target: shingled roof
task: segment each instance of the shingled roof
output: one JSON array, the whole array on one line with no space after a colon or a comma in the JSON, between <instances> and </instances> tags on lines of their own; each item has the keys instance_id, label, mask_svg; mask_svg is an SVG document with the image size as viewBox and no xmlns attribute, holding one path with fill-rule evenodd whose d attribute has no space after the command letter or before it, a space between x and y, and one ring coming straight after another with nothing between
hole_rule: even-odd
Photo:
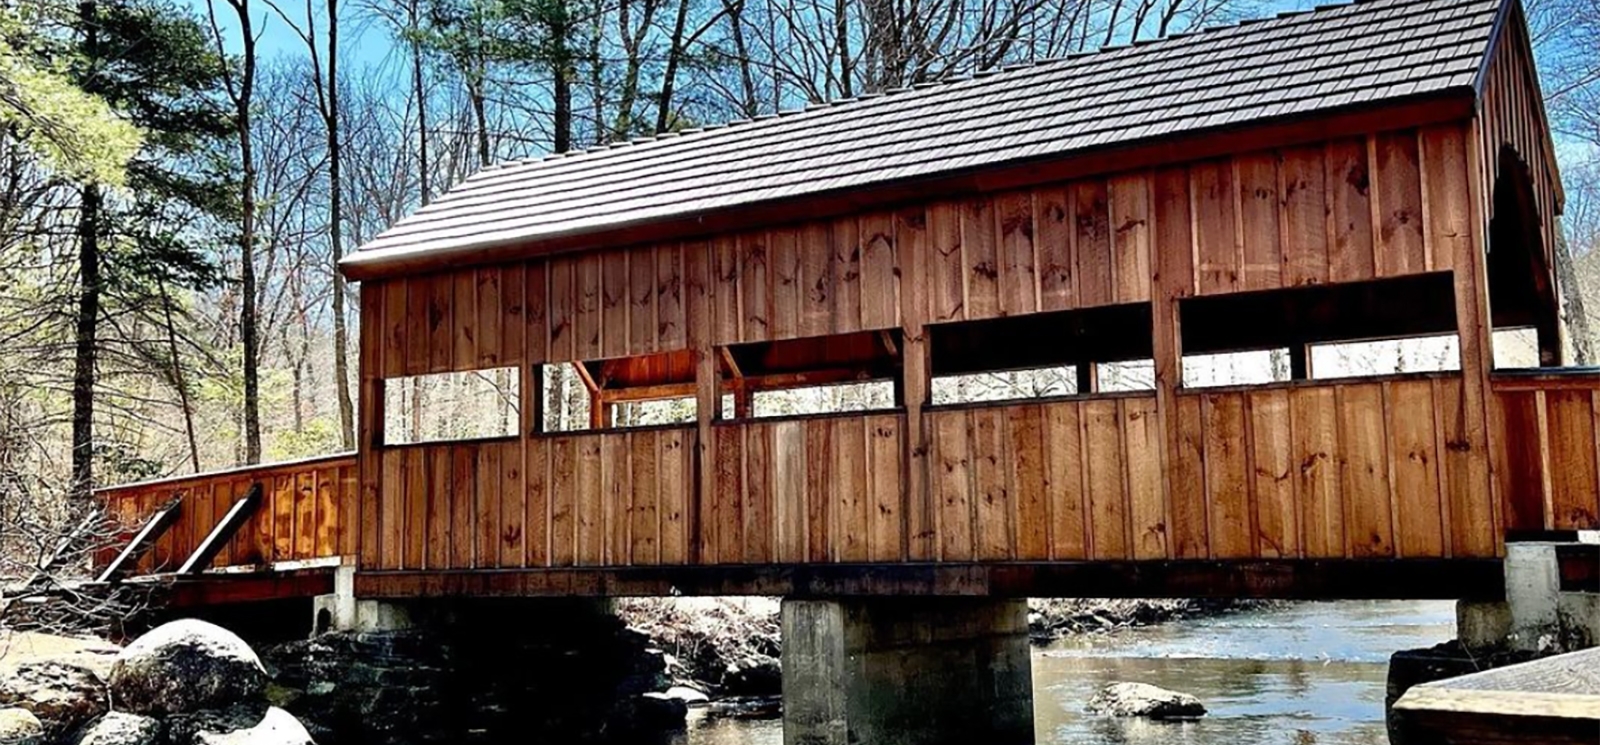
<instances>
[{"instance_id":1,"label":"shingled roof","mask_svg":"<svg viewBox=\"0 0 1600 745\"><path fill-rule=\"evenodd\" d=\"M1495 33L1502 0L1367 0L1122 47L761 118L577 153L510 163L478 173L346 258L346 269L372 269L425 254L450 254L586 234L751 205L1044 158L1257 122L1473 89Z\"/></svg>"}]
</instances>

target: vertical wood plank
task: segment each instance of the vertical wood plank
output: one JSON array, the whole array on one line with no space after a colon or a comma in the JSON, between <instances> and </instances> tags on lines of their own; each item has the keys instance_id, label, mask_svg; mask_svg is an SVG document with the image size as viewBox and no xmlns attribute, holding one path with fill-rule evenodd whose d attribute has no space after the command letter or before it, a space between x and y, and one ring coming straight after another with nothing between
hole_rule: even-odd
<instances>
[{"instance_id":1,"label":"vertical wood plank","mask_svg":"<svg viewBox=\"0 0 1600 745\"><path fill-rule=\"evenodd\" d=\"M1425 254L1421 180L1417 134L1414 130L1383 131L1375 136L1376 169L1373 175L1376 183L1376 202L1379 208L1377 270L1382 277L1428 271L1428 263Z\"/></svg>"},{"instance_id":2,"label":"vertical wood plank","mask_svg":"<svg viewBox=\"0 0 1600 745\"><path fill-rule=\"evenodd\" d=\"M1074 229L1069 190L1058 187L1035 189L1033 208L1036 234L1035 238L1040 310L1045 311L1070 309L1075 306L1074 273L1072 254L1072 234Z\"/></svg>"},{"instance_id":3,"label":"vertical wood plank","mask_svg":"<svg viewBox=\"0 0 1600 745\"><path fill-rule=\"evenodd\" d=\"M659 328L657 318L657 272L658 254L671 255L670 245L660 245L651 247L637 248L627 251L627 272L624 293L626 305L627 331L625 354L634 355L651 354L660 349L658 342Z\"/></svg>"},{"instance_id":4,"label":"vertical wood plank","mask_svg":"<svg viewBox=\"0 0 1600 745\"><path fill-rule=\"evenodd\" d=\"M631 472L629 480L631 507L627 565L632 566L653 566L661 563L660 520L659 501L663 484L659 480L659 453L660 441L665 432L635 432L627 435Z\"/></svg>"},{"instance_id":5,"label":"vertical wood plank","mask_svg":"<svg viewBox=\"0 0 1600 745\"><path fill-rule=\"evenodd\" d=\"M901 276L897 269L895 217L892 213L875 212L860 217L859 225L861 252L861 316L859 329L872 329L892 328L900 324L900 310Z\"/></svg>"},{"instance_id":6,"label":"vertical wood plank","mask_svg":"<svg viewBox=\"0 0 1600 745\"><path fill-rule=\"evenodd\" d=\"M1037 312L1039 308L1039 284L1036 268L1033 203L1030 192L1009 192L995 197L999 250L1000 284L999 288L1000 312L1004 315L1016 315Z\"/></svg>"},{"instance_id":7,"label":"vertical wood plank","mask_svg":"<svg viewBox=\"0 0 1600 745\"><path fill-rule=\"evenodd\" d=\"M1016 542L1013 526L1014 515L1008 485L1008 472L1015 466L1007 441L1006 412L992 409L975 409L970 412L973 442L972 454L975 518L975 558L982 560L1009 560L1015 558L1013 552Z\"/></svg>"},{"instance_id":8,"label":"vertical wood plank","mask_svg":"<svg viewBox=\"0 0 1600 745\"><path fill-rule=\"evenodd\" d=\"M1253 391L1250 396L1254 491L1256 496L1256 527L1260 558L1295 558L1301 555L1300 534L1295 492L1295 465L1292 454L1292 429L1290 407L1290 392L1285 390Z\"/></svg>"},{"instance_id":9,"label":"vertical wood plank","mask_svg":"<svg viewBox=\"0 0 1600 745\"><path fill-rule=\"evenodd\" d=\"M963 248L961 206L951 202L938 202L928 207L926 221L927 249L924 253L927 263L928 299L927 322L938 322L964 319L968 316L964 305L965 263ZM910 260L918 260L913 255Z\"/></svg>"},{"instance_id":10,"label":"vertical wood plank","mask_svg":"<svg viewBox=\"0 0 1600 745\"><path fill-rule=\"evenodd\" d=\"M1328 179L1326 172L1326 151L1321 145L1286 148L1282 153L1281 172L1283 190L1280 211L1284 238L1283 249L1284 285L1296 286L1325 283L1329 277L1329 213L1327 205Z\"/></svg>"},{"instance_id":11,"label":"vertical wood plank","mask_svg":"<svg viewBox=\"0 0 1600 745\"><path fill-rule=\"evenodd\" d=\"M1072 185L1074 224L1073 248L1077 271L1077 291L1079 307L1091 307L1111 304L1114 300L1115 290L1110 229L1110 212L1106 182L1096 179L1076 182Z\"/></svg>"},{"instance_id":12,"label":"vertical wood plank","mask_svg":"<svg viewBox=\"0 0 1600 745\"><path fill-rule=\"evenodd\" d=\"M901 561L905 550L905 525L902 513L903 489L901 456L905 450L898 416L887 415L870 417L865 420L868 440L867 463L867 478L869 522L868 560L879 562Z\"/></svg>"},{"instance_id":13,"label":"vertical wood plank","mask_svg":"<svg viewBox=\"0 0 1600 745\"><path fill-rule=\"evenodd\" d=\"M1254 553L1246 448L1244 400L1240 393L1205 394L1202 403L1204 438L1204 458L1208 499L1209 533L1213 557L1221 559L1250 558Z\"/></svg>"},{"instance_id":14,"label":"vertical wood plank","mask_svg":"<svg viewBox=\"0 0 1600 745\"><path fill-rule=\"evenodd\" d=\"M1191 191L1195 249L1198 274L1198 293L1205 294L1232 292L1239 289L1240 273L1239 261L1240 257L1234 180L1231 163L1224 161L1207 161L1191 165Z\"/></svg>"},{"instance_id":15,"label":"vertical wood plank","mask_svg":"<svg viewBox=\"0 0 1600 745\"><path fill-rule=\"evenodd\" d=\"M769 272L768 236L762 233L749 233L738 238L739 270L738 286L741 294L741 338L745 341L758 341L772 338L770 329L772 284Z\"/></svg>"},{"instance_id":16,"label":"vertical wood plank","mask_svg":"<svg viewBox=\"0 0 1600 745\"><path fill-rule=\"evenodd\" d=\"M961 236L965 265L965 284L964 303L967 319L992 318L1001 314L1000 292L1000 260L998 254L995 204L990 198L972 198L961 203Z\"/></svg>"},{"instance_id":17,"label":"vertical wood plank","mask_svg":"<svg viewBox=\"0 0 1600 745\"><path fill-rule=\"evenodd\" d=\"M1049 510L1050 520L1051 560L1082 560L1088 558L1086 533L1088 525L1086 517L1088 496L1084 486L1083 446L1078 403L1051 403L1042 406L1045 421L1043 449L1046 460L1046 477L1050 500Z\"/></svg>"},{"instance_id":18,"label":"vertical wood plank","mask_svg":"<svg viewBox=\"0 0 1600 745\"><path fill-rule=\"evenodd\" d=\"M1280 245L1278 171L1278 154L1271 152L1258 152L1238 157L1240 223L1244 229L1241 238L1243 246L1242 288L1246 290L1272 289L1282 286L1283 249Z\"/></svg>"},{"instance_id":19,"label":"vertical wood plank","mask_svg":"<svg viewBox=\"0 0 1600 745\"><path fill-rule=\"evenodd\" d=\"M1329 208L1329 280L1336 282L1358 281L1375 277L1374 244L1370 192L1371 186L1366 145L1363 140L1341 140L1329 143L1326 148L1327 197Z\"/></svg>"},{"instance_id":20,"label":"vertical wood plank","mask_svg":"<svg viewBox=\"0 0 1600 745\"><path fill-rule=\"evenodd\" d=\"M1128 495L1126 490L1122 435L1116 400L1092 400L1084 402L1082 414L1084 432L1092 537L1092 559L1123 560L1131 558L1128 536Z\"/></svg>"},{"instance_id":21,"label":"vertical wood plank","mask_svg":"<svg viewBox=\"0 0 1600 745\"><path fill-rule=\"evenodd\" d=\"M1120 303L1144 302L1150 300L1150 286L1152 275L1150 236L1150 177L1147 172L1112 177L1109 186L1113 249L1114 299Z\"/></svg>"},{"instance_id":22,"label":"vertical wood plank","mask_svg":"<svg viewBox=\"0 0 1600 745\"><path fill-rule=\"evenodd\" d=\"M831 256L829 264L833 288L830 305L831 324L829 328L832 333L846 333L859 330L862 311L861 262L862 252L857 220L852 217L833 220L830 226L830 240Z\"/></svg>"},{"instance_id":23,"label":"vertical wood plank","mask_svg":"<svg viewBox=\"0 0 1600 745\"><path fill-rule=\"evenodd\" d=\"M1009 430L1008 438L1011 448L1011 497L1014 508L1015 542L1015 558L1021 560L1045 560L1050 558L1052 522L1048 458L1045 448L1045 413L1042 405L1026 405L1014 409L1004 417Z\"/></svg>"},{"instance_id":24,"label":"vertical wood plank","mask_svg":"<svg viewBox=\"0 0 1600 745\"><path fill-rule=\"evenodd\" d=\"M1126 459L1127 483L1132 539L1132 558L1140 560L1166 559L1168 555L1168 521L1163 493L1162 453L1163 445L1154 397L1126 398L1119 402L1121 422Z\"/></svg>"},{"instance_id":25,"label":"vertical wood plank","mask_svg":"<svg viewBox=\"0 0 1600 745\"><path fill-rule=\"evenodd\" d=\"M770 256L772 299L771 336L777 340L815 334L820 322L802 323L802 316L809 314L812 310L809 305L802 312L802 245L797 230L780 228L771 231ZM811 245L807 242L805 251L822 251L821 247ZM808 329L802 333L802 325Z\"/></svg>"},{"instance_id":26,"label":"vertical wood plank","mask_svg":"<svg viewBox=\"0 0 1600 745\"><path fill-rule=\"evenodd\" d=\"M1172 416L1166 425L1173 429L1170 483L1170 497L1172 517L1172 545L1174 558L1202 559L1210 557L1211 547L1205 465L1205 436L1201 394L1187 394L1175 397Z\"/></svg>"},{"instance_id":27,"label":"vertical wood plank","mask_svg":"<svg viewBox=\"0 0 1600 745\"><path fill-rule=\"evenodd\" d=\"M972 457L970 453L967 411L946 411L927 414L932 433L932 485L936 492L939 506L939 558L943 561L968 561L974 557L971 493Z\"/></svg>"},{"instance_id":28,"label":"vertical wood plank","mask_svg":"<svg viewBox=\"0 0 1600 745\"><path fill-rule=\"evenodd\" d=\"M1393 489L1398 512L1394 520L1397 526L1396 547L1398 555L1409 558L1446 556L1440 487L1439 466L1434 419L1433 383L1427 380L1391 382L1388 395L1389 413L1390 460L1393 471Z\"/></svg>"},{"instance_id":29,"label":"vertical wood plank","mask_svg":"<svg viewBox=\"0 0 1600 745\"><path fill-rule=\"evenodd\" d=\"M1354 557L1392 556L1393 552L1390 479L1386 449L1387 436L1381 383L1342 385L1336 391L1339 413L1339 444L1343 492L1348 520L1346 527L1351 552Z\"/></svg>"}]
</instances>

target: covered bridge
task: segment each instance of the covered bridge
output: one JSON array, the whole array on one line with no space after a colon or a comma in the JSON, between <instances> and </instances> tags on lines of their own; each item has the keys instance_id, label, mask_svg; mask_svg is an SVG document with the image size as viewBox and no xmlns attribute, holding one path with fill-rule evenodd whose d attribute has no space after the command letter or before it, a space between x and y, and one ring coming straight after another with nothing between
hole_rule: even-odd
<instances>
[{"instance_id":1,"label":"covered bridge","mask_svg":"<svg viewBox=\"0 0 1600 745\"><path fill-rule=\"evenodd\" d=\"M1600 528L1599 374L1563 369L1559 291L1551 257L1563 198L1522 10L1516 0L1371 0L1053 60L582 152L506 164L474 176L344 260L345 274L361 283L359 450L354 455L112 488L100 495L135 524L177 496L181 506L150 539L138 571L171 571L215 535L199 568L346 557L359 596L718 593L1463 597L1501 593L1499 564L1508 534ZM481 370L512 413L496 436L449 440L407 437L401 391L418 378ZM1318 352L1377 339L1444 337L1456 356L1429 372L1363 376L1322 368ZM1067 372L1068 385L1047 395L961 401L963 375L1040 368ZM1185 374L1215 355L1267 350L1285 363L1265 382L1209 387ZM765 404L776 392L865 383L861 396L806 395L845 406L795 415ZM1498 370L1494 351L1503 331L1533 330L1538 369ZM545 395L555 369L582 382L579 397ZM639 425L645 401L675 401L663 423ZM223 518L258 483L258 503Z\"/></svg>"}]
</instances>

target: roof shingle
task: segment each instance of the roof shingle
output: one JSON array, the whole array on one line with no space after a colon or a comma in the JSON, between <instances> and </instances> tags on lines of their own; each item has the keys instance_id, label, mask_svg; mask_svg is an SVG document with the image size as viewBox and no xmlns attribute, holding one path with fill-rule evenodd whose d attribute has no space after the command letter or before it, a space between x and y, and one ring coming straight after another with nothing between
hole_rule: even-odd
<instances>
[{"instance_id":1,"label":"roof shingle","mask_svg":"<svg viewBox=\"0 0 1600 745\"><path fill-rule=\"evenodd\" d=\"M1056 60L788 113L574 154L521 161L484 170L402 221L346 259L348 265L374 264L426 252L522 243L775 200L1044 157L1247 122L1470 87L1488 50L1501 0L1370 0Z\"/></svg>"}]
</instances>

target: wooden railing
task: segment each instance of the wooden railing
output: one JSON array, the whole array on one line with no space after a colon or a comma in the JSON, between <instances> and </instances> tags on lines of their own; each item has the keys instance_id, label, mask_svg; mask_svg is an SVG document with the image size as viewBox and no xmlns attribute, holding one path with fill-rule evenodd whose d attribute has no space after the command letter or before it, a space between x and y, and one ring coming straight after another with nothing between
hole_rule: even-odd
<instances>
[{"instance_id":1,"label":"wooden railing","mask_svg":"<svg viewBox=\"0 0 1600 745\"><path fill-rule=\"evenodd\" d=\"M254 484L261 484L261 500L255 512L218 552L211 566L258 566L278 562L303 561L356 554L360 529L355 523L357 492L356 458L352 453L320 458L122 485L99 490L96 495L122 527L128 540L153 513L176 500L180 510L171 527L161 534L131 573L151 573L175 570L196 551L236 501L244 498ZM117 552L113 548L100 558L103 565Z\"/></svg>"},{"instance_id":2,"label":"wooden railing","mask_svg":"<svg viewBox=\"0 0 1600 745\"><path fill-rule=\"evenodd\" d=\"M1491 377L1492 400L1491 415L1496 435L1494 442L1497 486L1504 506L1505 524L1508 530L1600 530L1600 397L1600 369L1572 369L1498 373Z\"/></svg>"},{"instance_id":3,"label":"wooden railing","mask_svg":"<svg viewBox=\"0 0 1600 745\"><path fill-rule=\"evenodd\" d=\"M212 562L219 567L370 554L365 569L398 570L903 562L910 556L912 511L928 515L936 562L1211 559L1492 557L1500 553L1504 529L1600 529L1600 372L1495 376L1491 382L1489 452L1473 446L1461 376L1449 373L1176 391L1165 419L1154 392L928 408L922 413L926 449L911 448L904 411L715 423L703 450L697 427L678 426L399 446L381 450L381 488L363 532L357 524L357 465L350 455L115 487L97 493L131 531L166 503L179 499L182 513L138 565L141 572L171 570L192 554L231 506L259 482L262 505Z\"/></svg>"}]
</instances>

